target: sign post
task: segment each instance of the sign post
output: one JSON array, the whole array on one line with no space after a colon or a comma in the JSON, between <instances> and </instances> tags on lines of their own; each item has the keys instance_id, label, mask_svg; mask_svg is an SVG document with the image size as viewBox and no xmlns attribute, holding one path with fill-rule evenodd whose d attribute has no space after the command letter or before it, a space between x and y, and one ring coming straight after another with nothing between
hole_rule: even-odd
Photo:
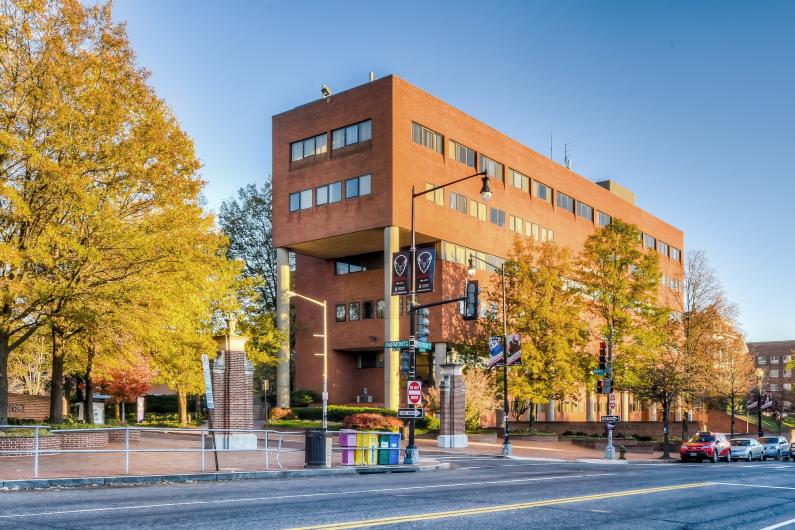
<instances>
[{"instance_id":1,"label":"sign post","mask_svg":"<svg viewBox=\"0 0 795 530\"><path fill-rule=\"evenodd\" d=\"M407 388L407 401L411 407L421 407L422 403L422 399L421 382L416 380L408 381Z\"/></svg>"},{"instance_id":2,"label":"sign post","mask_svg":"<svg viewBox=\"0 0 795 530\"><path fill-rule=\"evenodd\" d=\"M206 354L202 354L202 364L205 388L206 400L206 404L208 415L208 424L210 432L210 438L212 442L212 446L215 462L216 471L219 471L218 455L216 450L215 435L213 431L214 402L213 397L213 389L208 356Z\"/></svg>"}]
</instances>

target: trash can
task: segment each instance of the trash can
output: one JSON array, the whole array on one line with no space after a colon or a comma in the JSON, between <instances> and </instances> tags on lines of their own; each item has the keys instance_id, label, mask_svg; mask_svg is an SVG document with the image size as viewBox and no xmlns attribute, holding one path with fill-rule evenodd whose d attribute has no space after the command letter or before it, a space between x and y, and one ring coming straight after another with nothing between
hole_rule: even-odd
<instances>
[{"instance_id":1,"label":"trash can","mask_svg":"<svg viewBox=\"0 0 795 530\"><path fill-rule=\"evenodd\" d=\"M326 467L330 466L330 461L328 458L328 449L330 445L327 440L326 431L322 429L307 429L305 436L305 467Z\"/></svg>"},{"instance_id":2,"label":"trash can","mask_svg":"<svg viewBox=\"0 0 795 530\"><path fill-rule=\"evenodd\" d=\"M400 443L401 437L400 433L389 433L389 465L396 465L399 463L400 449Z\"/></svg>"},{"instance_id":3,"label":"trash can","mask_svg":"<svg viewBox=\"0 0 795 530\"><path fill-rule=\"evenodd\" d=\"M378 444L378 438L376 433L364 432L359 432L357 435L357 447L355 451L355 463L358 465L375 465L376 461L376 452Z\"/></svg>"},{"instance_id":4,"label":"trash can","mask_svg":"<svg viewBox=\"0 0 795 530\"><path fill-rule=\"evenodd\" d=\"M390 465L390 435L385 433L378 435L379 444L378 455L378 465Z\"/></svg>"},{"instance_id":5,"label":"trash can","mask_svg":"<svg viewBox=\"0 0 795 530\"><path fill-rule=\"evenodd\" d=\"M354 465L355 463L354 455L356 444L356 430L341 430L339 433L339 445L341 449L341 465Z\"/></svg>"}]
</instances>

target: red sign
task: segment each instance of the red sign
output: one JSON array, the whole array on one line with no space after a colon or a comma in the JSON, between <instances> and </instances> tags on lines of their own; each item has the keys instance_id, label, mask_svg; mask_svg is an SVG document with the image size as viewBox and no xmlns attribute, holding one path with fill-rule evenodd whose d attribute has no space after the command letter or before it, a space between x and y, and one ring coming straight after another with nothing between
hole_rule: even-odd
<instances>
[{"instance_id":1,"label":"red sign","mask_svg":"<svg viewBox=\"0 0 795 530\"><path fill-rule=\"evenodd\" d=\"M422 401L421 383L418 381L409 381L407 387L407 402L412 405L416 406L420 406Z\"/></svg>"},{"instance_id":2,"label":"red sign","mask_svg":"<svg viewBox=\"0 0 795 530\"><path fill-rule=\"evenodd\" d=\"M609 397L609 408L610 410L614 409L616 405L616 401L615 394L610 394Z\"/></svg>"}]
</instances>

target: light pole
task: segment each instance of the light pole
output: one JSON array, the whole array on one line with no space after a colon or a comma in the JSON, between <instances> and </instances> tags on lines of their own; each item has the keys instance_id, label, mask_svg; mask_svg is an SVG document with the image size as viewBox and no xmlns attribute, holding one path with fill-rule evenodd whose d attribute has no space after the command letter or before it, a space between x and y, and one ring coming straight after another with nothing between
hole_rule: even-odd
<instances>
[{"instance_id":1,"label":"light pole","mask_svg":"<svg viewBox=\"0 0 795 530\"><path fill-rule=\"evenodd\" d=\"M764 370L761 368L757 368L755 373L757 378L757 403L758 437L763 437L764 433L762 423L762 412L761 408L762 404L762 382L764 375Z\"/></svg>"},{"instance_id":2,"label":"light pole","mask_svg":"<svg viewBox=\"0 0 795 530\"><path fill-rule=\"evenodd\" d=\"M503 419L504 437L501 452L502 456L508 456L512 454L512 449L510 441L508 426L509 405L508 394L508 348L507 325L507 303L505 277L505 262L504 260L499 268L492 264L474 255L470 254L468 268L468 273L471 277L475 274L475 267L474 260L477 260L488 265L500 273L501 277L502 299L502 317L503 339Z\"/></svg>"},{"instance_id":3,"label":"light pole","mask_svg":"<svg viewBox=\"0 0 795 530\"><path fill-rule=\"evenodd\" d=\"M327 301L319 301L292 291L286 291L287 297L297 297L306 300L323 308L323 335L314 334L313 337L323 337L323 353L314 355L321 355L323 359L322 392L322 430L327 430L328 389L327 387L328 381L327 352L328 354L328 337L327 328L328 324L327 311Z\"/></svg>"},{"instance_id":4,"label":"light pole","mask_svg":"<svg viewBox=\"0 0 795 530\"><path fill-rule=\"evenodd\" d=\"M409 341L410 367L409 380L416 381L416 354L414 312L416 304L416 246L415 205L416 199L443 188L475 177L482 177L481 197L487 203L490 199L492 194L489 184L490 180L485 170L450 182L443 185L417 192L414 185L411 189L411 242L410 253L411 269L409 321L410 331ZM409 421L409 437L404 460L404 464L419 464L418 450L415 442L415 420L413 416ZM414 406L409 404L410 409Z\"/></svg>"}]
</instances>

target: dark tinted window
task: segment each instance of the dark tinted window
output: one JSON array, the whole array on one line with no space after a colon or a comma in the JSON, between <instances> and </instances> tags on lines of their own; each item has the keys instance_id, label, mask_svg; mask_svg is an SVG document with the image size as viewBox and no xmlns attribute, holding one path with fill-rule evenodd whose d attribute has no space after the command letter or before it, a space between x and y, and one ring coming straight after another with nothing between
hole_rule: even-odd
<instances>
[{"instance_id":1,"label":"dark tinted window","mask_svg":"<svg viewBox=\"0 0 795 530\"><path fill-rule=\"evenodd\" d=\"M731 443L732 446L745 447L750 445L750 441L748 440L732 440Z\"/></svg>"}]
</instances>

